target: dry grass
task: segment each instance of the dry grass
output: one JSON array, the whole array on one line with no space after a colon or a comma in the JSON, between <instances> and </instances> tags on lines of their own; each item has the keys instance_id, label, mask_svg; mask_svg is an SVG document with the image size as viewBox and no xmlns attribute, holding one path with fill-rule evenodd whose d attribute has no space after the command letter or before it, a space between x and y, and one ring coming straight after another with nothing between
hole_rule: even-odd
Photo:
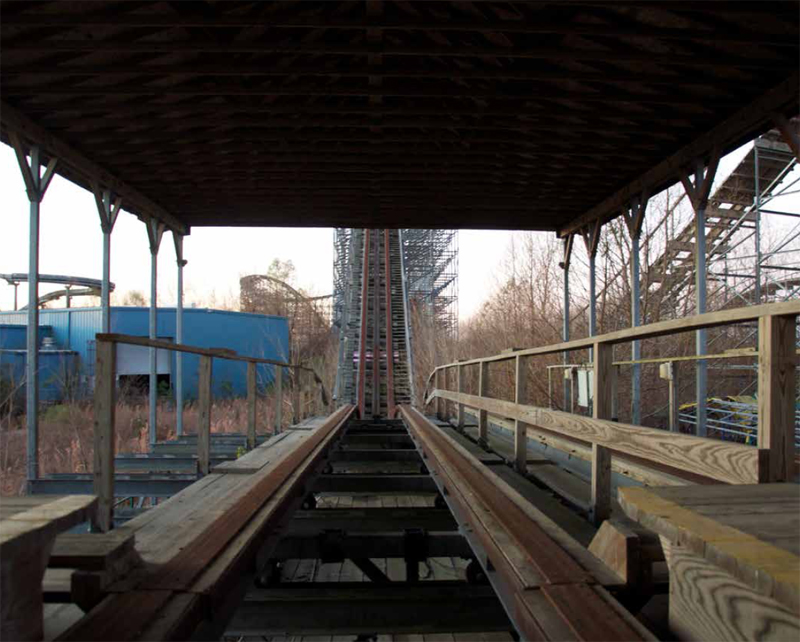
<instances>
[{"instance_id":1,"label":"dry grass","mask_svg":"<svg viewBox=\"0 0 800 642\"><path fill-rule=\"evenodd\" d=\"M52 406L41 410L39 429L39 476L55 473L91 473L93 465L93 407L91 402L72 402ZM22 495L25 491L26 469L26 440L25 415L20 415L3 423L8 428L0 432L0 496ZM116 412L116 453L143 453L148 451L148 406L145 400L118 402ZM211 431L215 433L246 432L246 400L239 398L217 400L212 407ZM176 411L172 403L164 401L158 404L157 439L162 440L174 439L176 435ZM258 400L257 433L272 434L274 419L274 397ZM195 433L198 421L198 410L195 404L187 404L184 411L184 429L187 434ZM289 393L284 396L283 424L288 426L292 415Z\"/></svg>"}]
</instances>

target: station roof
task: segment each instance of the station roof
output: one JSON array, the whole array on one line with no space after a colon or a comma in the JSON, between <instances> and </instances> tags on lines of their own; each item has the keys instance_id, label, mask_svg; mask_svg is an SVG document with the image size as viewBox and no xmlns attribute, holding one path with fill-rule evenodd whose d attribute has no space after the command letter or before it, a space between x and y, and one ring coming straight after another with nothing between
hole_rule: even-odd
<instances>
[{"instance_id":1,"label":"station roof","mask_svg":"<svg viewBox=\"0 0 800 642\"><path fill-rule=\"evenodd\" d=\"M124 2L0 1L1 84L3 141L14 130L59 159L58 172L81 184L101 183L123 195L126 210L164 218L172 227L214 225L493 228L575 231L595 218L611 219L643 187L654 192L678 180L678 170L715 149L725 153L771 127L771 113L793 116L798 113L799 6L798 2L564 0L557 2L322 1L284 2Z\"/></svg>"}]
</instances>

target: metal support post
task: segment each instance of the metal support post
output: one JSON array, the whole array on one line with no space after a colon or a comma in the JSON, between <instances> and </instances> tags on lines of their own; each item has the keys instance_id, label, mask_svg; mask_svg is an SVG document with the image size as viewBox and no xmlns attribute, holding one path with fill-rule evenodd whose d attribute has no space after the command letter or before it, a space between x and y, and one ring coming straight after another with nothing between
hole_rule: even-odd
<instances>
[{"instance_id":1,"label":"metal support post","mask_svg":"<svg viewBox=\"0 0 800 642\"><path fill-rule=\"evenodd\" d=\"M92 184L92 189L101 224L103 236L102 278L101 293L101 325L103 334L111 332L110 319L110 267L111 235L120 210L122 199L118 197L112 201L112 195L109 189L102 189L96 184Z\"/></svg>"},{"instance_id":2,"label":"metal support post","mask_svg":"<svg viewBox=\"0 0 800 642\"><path fill-rule=\"evenodd\" d=\"M563 323L562 338L564 342L569 341L570 337L570 304L569 281L569 270L574 237L570 234L564 241L564 257L560 265L563 270ZM563 378L563 407L564 411L568 411L571 406L571 387L570 382L567 378ZM562 355L563 364L567 365L569 361L569 352L564 351Z\"/></svg>"},{"instance_id":3,"label":"metal support post","mask_svg":"<svg viewBox=\"0 0 800 642\"><path fill-rule=\"evenodd\" d=\"M758 140L755 140L753 149L754 157L754 180L755 202L755 246L756 260L755 265L754 304L758 306L761 302L762 259L761 250L761 193L760 182L759 149Z\"/></svg>"},{"instance_id":4,"label":"metal support post","mask_svg":"<svg viewBox=\"0 0 800 642\"><path fill-rule=\"evenodd\" d=\"M631 239L630 275L631 293L631 327L637 327L641 325L641 298L640 275L640 239L648 198L648 193L644 192L639 196L634 198L631 202L629 211L625 212L625 219ZM635 362L632 366L631 379L631 424L641 424L641 364ZM631 354L632 361L636 362L641 359L641 341L632 341Z\"/></svg>"},{"instance_id":5,"label":"metal support post","mask_svg":"<svg viewBox=\"0 0 800 642\"><path fill-rule=\"evenodd\" d=\"M589 226L584 230L583 235L587 253L589 265L589 336L594 337L597 333L596 298L596 257L602 225L601 219L597 219L593 224ZM593 362L593 348L589 349L589 360Z\"/></svg>"},{"instance_id":6,"label":"metal support post","mask_svg":"<svg viewBox=\"0 0 800 642\"><path fill-rule=\"evenodd\" d=\"M149 338L153 340L157 339L157 256L164 229L164 225L156 219L151 218L146 221L151 257L151 279L149 317ZM150 347L149 352L150 364L149 383L149 440L151 447L155 444L157 437L157 349Z\"/></svg>"},{"instance_id":7,"label":"metal support post","mask_svg":"<svg viewBox=\"0 0 800 642\"><path fill-rule=\"evenodd\" d=\"M173 237L175 248L177 264L177 293L176 316L176 343L183 344L183 269L187 263L183 255L183 235L173 231ZM176 365L175 388L176 422L176 432L179 437L183 434L183 412L184 408L183 397L183 361L181 351L175 354Z\"/></svg>"},{"instance_id":8,"label":"metal support post","mask_svg":"<svg viewBox=\"0 0 800 642\"><path fill-rule=\"evenodd\" d=\"M25 185L30 205L29 210L29 254L27 328L26 353L26 381L27 476L28 482L38 478L38 404L39 392L38 385L39 315L38 298L39 238L40 204L52 179L57 161L51 158L43 175L41 171L40 149L36 146L30 147L30 162L27 160L22 142L16 133L12 131L8 135L15 152Z\"/></svg>"},{"instance_id":9,"label":"metal support post","mask_svg":"<svg viewBox=\"0 0 800 642\"><path fill-rule=\"evenodd\" d=\"M695 268L696 314L706 313L707 290L706 247L706 209L711 188L719 161L719 149L714 149L704 176L704 164L702 159L697 159L694 170L694 184L687 173L681 173L681 180L695 211ZM707 436L707 361L699 358L696 363L696 435L703 437ZM707 333L705 329L696 330L696 355L701 356L707 354Z\"/></svg>"}]
</instances>

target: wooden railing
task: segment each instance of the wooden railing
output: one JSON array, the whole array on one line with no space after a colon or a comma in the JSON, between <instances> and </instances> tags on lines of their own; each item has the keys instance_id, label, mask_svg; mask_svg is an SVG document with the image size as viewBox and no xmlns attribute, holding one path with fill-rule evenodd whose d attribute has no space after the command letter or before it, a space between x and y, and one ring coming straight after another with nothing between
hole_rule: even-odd
<instances>
[{"instance_id":1,"label":"wooden railing","mask_svg":"<svg viewBox=\"0 0 800 642\"><path fill-rule=\"evenodd\" d=\"M478 410L478 440L487 442L489 414L514 421L515 464L523 471L527 461L527 437L536 437L540 431L591 445L592 489L592 511L597 521L607 518L611 508L611 476L612 458L615 453L661 470L700 476L724 483L743 484L790 480L794 470L795 372L798 360L796 349L796 324L800 309L800 300L710 313L638 327L589 338L529 349L511 350L489 357L466 360L439 366L429 376L428 387L435 378L436 386L425 402L436 401L437 415L445 419L447 400L456 404L458 426L464 426L464 407ZM758 320L758 442L756 447L611 421L613 371L612 348L615 344ZM525 404L525 358L589 348L593 355L593 417L588 417ZM492 398L487 395L490 364L514 361L515 398L513 402ZM464 368L478 367L478 395L464 393ZM455 372L456 390L447 390L448 372Z\"/></svg>"},{"instance_id":2,"label":"wooden railing","mask_svg":"<svg viewBox=\"0 0 800 642\"><path fill-rule=\"evenodd\" d=\"M98 516L95 528L105 531L111 527L114 498L114 461L116 394L116 348L118 344L136 345L155 349L199 355L198 380L198 396L199 418L197 429L198 474L206 475L210 472L212 384L213 358L247 363L247 441L249 449L255 447L257 420L257 364L275 365L274 390L276 398L274 431L280 433L283 421L283 369L293 372L293 421L297 423L303 419L303 410L307 404L307 397L312 389L304 379L311 377L319 387L320 399L324 406L329 406L329 398L320 377L309 367L265 358L242 356L231 350L219 348L204 348L137 336L117 334L97 334L96 339L96 354L94 408L94 491L99 497Z\"/></svg>"}]
</instances>

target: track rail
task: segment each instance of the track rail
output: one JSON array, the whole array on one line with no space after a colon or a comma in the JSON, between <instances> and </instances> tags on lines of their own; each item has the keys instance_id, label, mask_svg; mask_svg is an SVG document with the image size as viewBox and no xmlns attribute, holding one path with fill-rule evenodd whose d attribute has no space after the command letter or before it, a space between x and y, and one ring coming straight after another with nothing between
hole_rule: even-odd
<instances>
[{"instance_id":1,"label":"track rail","mask_svg":"<svg viewBox=\"0 0 800 642\"><path fill-rule=\"evenodd\" d=\"M415 409L401 404L400 413L420 449L442 495L458 521L467 525L465 535L519 634L526 640L576 639L581 640L631 640L652 639L632 617L625 617L620 606L602 586L608 586L607 571L594 565L584 549L574 546L560 529L466 451L448 438Z\"/></svg>"},{"instance_id":2,"label":"track rail","mask_svg":"<svg viewBox=\"0 0 800 642\"><path fill-rule=\"evenodd\" d=\"M403 297L401 247L399 233L395 230L363 230L363 248L353 272L360 275L360 302L355 317L358 333L356 354L344 352L342 358L357 361L355 404L362 418L391 417L398 403L407 403L411 401L409 378L406 309Z\"/></svg>"}]
</instances>

